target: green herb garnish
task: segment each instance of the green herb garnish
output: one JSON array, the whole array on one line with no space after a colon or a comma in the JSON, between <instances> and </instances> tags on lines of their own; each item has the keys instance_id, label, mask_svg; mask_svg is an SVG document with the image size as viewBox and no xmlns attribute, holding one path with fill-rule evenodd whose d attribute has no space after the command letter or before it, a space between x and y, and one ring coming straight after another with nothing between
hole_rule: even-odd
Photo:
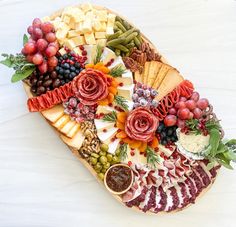
<instances>
[{"instance_id":1,"label":"green herb garnish","mask_svg":"<svg viewBox=\"0 0 236 227\"><path fill-rule=\"evenodd\" d=\"M9 54L2 54L3 57L5 57L5 59L1 61L0 62L2 64L10 68L13 68L15 71L11 79L11 82L17 82L26 78L32 74L35 69L35 65L31 63L27 62L25 56L21 54L11 55L13 54L7 55Z\"/></svg>"},{"instance_id":2,"label":"green herb garnish","mask_svg":"<svg viewBox=\"0 0 236 227\"><path fill-rule=\"evenodd\" d=\"M26 34L24 34L23 39L23 46L28 42L28 38Z\"/></svg>"},{"instance_id":3,"label":"green herb garnish","mask_svg":"<svg viewBox=\"0 0 236 227\"><path fill-rule=\"evenodd\" d=\"M124 144L121 144L119 148L119 152L120 150L119 155L119 159L122 161L126 160L128 156L127 152L128 150L128 146L125 142Z\"/></svg>"},{"instance_id":4,"label":"green herb garnish","mask_svg":"<svg viewBox=\"0 0 236 227\"><path fill-rule=\"evenodd\" d=\"M124 97L117 95L115 95L114 100L118 106L119 105L123 110L127 111L128 110L128 106L127 101Z\"/></svg>"},{"instance_id":5,"label":"green herb garnish","mask_svg":"<svg viewBox=\"0 0 236 227\"><path fill-rule=\"evenodd\" d=\"M161 159L159 155L157 155L155 151L150 147L148 146L146 150L147 159L147 163L153 168L156 168L156 164L159 163L160 163Z\"/></svg>"},{"instance_id":6,"label":"green herb garnish","mask_svg":"<svg viewBox=\"0 0 236 227\"><path fill-rule=\"evenodd\" d=\"M117 118L116 112L115 111L111 111L113 112L104 115L102 119L104 120L102 121L112 122L116 122Z\"/></svg>"},{"instance_id":7,"label":"green herb garnish","mask_svg":"<svg viewBox=\"0 0 236 227\"><path fill-rule=\"evenodd\" d=\"M101 61L101 57L103 52L103 47L99 45L97 45L96 54L94 60L94 64L96 64L100 62Z\"/></svg>"},{"instance_id":8,"label":"green herb garnish","mask_svg":"<svg viewBox=\"0 0 236 227\"><path fill-rule=\"evenodd\" d=\"M109 74L114 77L121 77L123 73L124 74L126 71L126 69L122 66L124 65L120 64L116 66L111 69Z\"/></svg>"}]
</instances>

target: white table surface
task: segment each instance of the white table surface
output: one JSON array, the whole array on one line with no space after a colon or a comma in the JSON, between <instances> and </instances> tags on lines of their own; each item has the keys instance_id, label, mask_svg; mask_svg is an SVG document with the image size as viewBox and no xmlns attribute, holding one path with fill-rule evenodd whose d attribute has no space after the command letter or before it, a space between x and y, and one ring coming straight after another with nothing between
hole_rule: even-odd
<instances>
[{"instance_id":1,"label":"white table surface","mask_svg":"<svg viewBox=\"0 0 236 227\"><path fill-rule=\"evenodd\" d=\"M0 65L0 195L0 227L58 227L91 226L150 226L203 227L207 226L222 227L235 227L236 201L236 171L222 170L210 191L193 206L182 212L163 216L150 216L132 211L118 203L100 186L90 174L69 151L43 119L37 114L28 113L26 106L26 96L20 83L14 84L9 83L12 71ZM236 61L236 1L230 0L215 1L195 0L175 0L171 1L151 0L133 1L129 0L109 1L91 1L97 4L104 5L124 15L137 25L157 46L162 54L166 57L173 66L177 67L184 76L192 81L203 96L208 97L220 119L228 137L236 137ZM34 17L42 17L66 5L79 3L71 0L41 0L37 1L23 0L0 0L0 52L15 53L21 49L22 37L27 27Z\"/></svg>"}]
</instances>

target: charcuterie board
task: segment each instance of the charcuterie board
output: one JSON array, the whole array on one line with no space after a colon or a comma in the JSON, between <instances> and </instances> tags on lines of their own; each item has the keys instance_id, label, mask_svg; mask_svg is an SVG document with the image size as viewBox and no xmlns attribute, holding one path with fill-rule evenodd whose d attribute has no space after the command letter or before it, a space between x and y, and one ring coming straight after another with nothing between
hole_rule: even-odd
<instances>
[{"instance_id":1,"label":"charcuterie board","mask_svg":"<svg viewBox=\"0 0 236 227\"><path fill-rule=\"evenodd\" d=\"M55 130L59 137L80 161L96 178L107 190L117 200L128 207L150 214L170 213L182 210L192 204L209 189L216 179L218 171L222 166L232 169L230 162L236 160L236 140L224 140L224 132L208 99L201 97L194 87L193 83L185 79L176 68L170 65L146 36L127 19L117 13L106 8L89 4L82 4L77 6L66 7L47 17L34 19L23 38L23 48L20 54L13 55L3 54L4 59L1 63L15 70L12 82L22 81L28 97L27 105L30 112L39 112Z\"/></svg>"}]
</instances>

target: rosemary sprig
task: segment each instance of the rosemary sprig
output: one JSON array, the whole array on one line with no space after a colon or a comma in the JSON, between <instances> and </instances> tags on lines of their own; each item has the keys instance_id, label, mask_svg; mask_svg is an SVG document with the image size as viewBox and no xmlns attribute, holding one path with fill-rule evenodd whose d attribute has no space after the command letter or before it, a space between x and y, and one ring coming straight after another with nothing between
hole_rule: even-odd
<instances>
[{"instance_id":1,"label":"rosemary sprig","mask_svg":"<svg viewBox=\"0 0 236 227\"><path fill-rule=\"evenodd\" d=\"M127 152L128 148L127 150L128 146L125 142L124 144L121 144L119 148L120 152L119 155L119 159L122 161L126 160L128 156Z\"/></svg>"},{"instance_id":2,"label":"rosemary sprig","mask_svg":"<svg viewBox=\"0 0 236 227\"><path fill-rule=\"evenodd\" d=\"M127 111L128 110L128 106L127 101L124 97L117 95L115 95L114 99L117 105L119 105L123 110Z\"/></svg>"},{"instance_id":3,"label":"rosemary sprig","mask_svg":"<svg viewBox=\"0 0 236 227\"><path fill-rule=\"evenodd\" d=\"M161 159L160 161L160 156L156 154L154 150L150 147L148 146L146 150L147 159L147 163L153 168L156 168L156 164L159 163L160 163Z\"/></svg>"},{"instance_id":4,"label":"rosemary sprig","mask_svg":"<svg viewBox=\"0 0 236 227\"><path fill-rule=\"evenodd\" d=\"M96 54L94 60L94 64L96 64L101 61L101 57L103 52L103 47L101 45L97 45Z\"/></svg>"},{"instance_id":5,"label":"rosemary sprig","mask_svg":"<svg viewBox=\"0 0 236 227\"><path fill-rule=\"evenodd\" d=\"M114 77L121 77L124 72L125 74L126 70L123 66L124 65L120 64L116 66L111 69L109 74Z\"/></svg>"},{"instance_id":6,"label":"rosemary sprig","mask_svg":"<svg viewBox=\"0 0 236 227\"><path fill-rule=\"evenodd\" d=\"M112 122L116 122L117 118L116 112L115 111L111 111L113 112L104 115L102 119L104 120L102 121Z\"/></svg>"},{"instance_id":7,"label":"rosemary sprig","mask_svg":"<svg viewBox=\"0 0 236 227\"><path fill-rule=\"evenodd\" d=\"M197 135L201 134L201 130L199 128L198 123L199 125L199 120L195 119L191 119L186 121L186 125L190 130L192 132L196 134Z\"/></svg>"},{"instance_id":8,"label":"rosemary sprig","mask_svg":"<svg viewBox=\"0 0 236 227\"><path fill-rule=\"evenodd\" d=\"M11 79L12 82L17 82L26 78L32 74L32 73L35 69L35 65L31 63L27 62L27 61L24 55L20 54L13 55L11 54L2 54L3 57L5 57L5 59L1 61L0 62L2 64L10 68L13 68L15 71Z\"/></svg>"}]
</instances>

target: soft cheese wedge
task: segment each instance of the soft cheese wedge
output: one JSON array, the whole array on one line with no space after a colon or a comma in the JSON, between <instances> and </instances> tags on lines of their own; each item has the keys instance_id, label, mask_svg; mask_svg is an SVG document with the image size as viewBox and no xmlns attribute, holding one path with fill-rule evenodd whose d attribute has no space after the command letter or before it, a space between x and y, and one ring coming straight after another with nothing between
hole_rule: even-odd
<instances>
[{"instance_id":1,"label":"soft cheese wedge","mask_svg":"<svg viewBox=\"0 0 236 227\"><path fill-rule=\"evenodd\" d=\"M103 130L107 130L114 127L115 123L111 122L108 122L101 119L95 119L94 122L95 125L98 133L101 132L103 132Z\"/></svg>"},{"instance_id":2,"label":"soft cheese wedge","mask_svg":"<svg viewBox=\"0 0 236 227\"><path fill-rule=\"evenodd\" d=\"M130 70L126 70L125 73L122 74L122 77L117 77L116 79L119 83L123 83L125 85L132 85L134 81L133 80L133 76L131 71Z\"/></svg>"},{"instance_id":3,"label":"soft cheese wedge","mask_svg":"<svg viewBox=\"0 0 236 227\"><path fill-rule=\"evenodd\" d=\"M78 130L77 132L72 139L68 138L67 136L61 135L60 136L61 138L67 145L76 149L80 149L81 145L82 146L85 136L83 135L81 130Z\"/></svg>"},{"instance_id":4,"label":"soft cheese wedge","mask_svg":"<svg viewBox=\"0 0 236 227\"><path fill-rule=\"evenodd\" d=\"M132 85L128 85L120 86L117 88L118 94L118 95L122 96L127 100L132 100L132 96L134 91L134 86L135 86L133 83Z\"/></svg>"},{"instance_id":5,"label":"soft cheese wedge","mask_svg":"<svg viewBox=\"0 0 236 227\"><path fill-rule=\"evenodd\" d=\"M105 106L99 105L97 108L96 114L107 114L113 112L111 111L115 111L115 109L114 108L109 106Z\"/></svg>"},{"instance_id":6,"label":"soft cheese wedge","mask_svg":"<svg viewBox=\"0 0 236 227\"><path fill-rule=\"evenodd\" d=\"M99 132L97 133L98 137L101 141L102 142L106 144L110 144L111 142L111 140L115 135L118 129L119 128L117 128L114 127L109 129L105 132Z\"/></svg>"},{"instance_id":7,"label":"soft cheese wedge","mask_svg":"<svg viewBox=\"0 0 236 227\"><path fill-rule=\"evenodd\" d=\"M122 57L119 56L115 58L115 61L107 68L111 69L119 65L122 65L125 69L124 61L123 63Z\"/></svg>"},{"instance_id":8,"label":"soft cheese wedge","mask_svg":"<svg viewBox=\"0 0 236 227\"><path fill-rule=\"evenodd\" d=\"M111 50L109 48L105 47L101 56L101 61L105 64L106 64L112 59L116 59L116 57L115 53Z\"/></svg>"},{"instance_id":9,"label":"soft cheese wedge","mask_svg":"<svg viewBox=\"0 0 236 227\"><path fill-rule=\"evenodd\" d=\"M115 139L115 140L109 143L108 146L108 153L113 154L115 154L116 151L119 146L120 139Z\"/></svg>"},{"instance_id":10,"label":"soft cheese wedge","mask_svg":"<svg viewBox=\"0 0 236 227\"><path fill-rule=\"evenodd\" d=\"M135 149L136 150L132 150L133 153L134 151L134 155L131 155L131 151L130 147L128 145L127 150L127 158L122 162L127 163L130 161L133 163L137 163L145 165L147 164L147 159L144 155L140 154L139 150Z\"/></svg>"},{"instance_id":11,"label":"soft cheese wedge","mask_svg":"<svg viewBox=\"0 0 236 227\"><path fill-rule=\"evenodd\" d=\"M181 83L184 79L179 73L176 69L172 68L173 69L169 70L166 76L162 82L158 89L158 94L155 99L158 100L160 100L175 88Z\"/></svg>"},{"instance_id":12,"label":"soft cheese wedge","mask_svg":"<svg viewBox=\"0 0 236 227\"><path fill-rule=\"evenodd\" d=\"M42 111L41 114L49 121L53 123L54 123L60 118L64 115L64 109L62 105L59 105L55 106L49 109Z\"/></svg>"}]
</instances>

